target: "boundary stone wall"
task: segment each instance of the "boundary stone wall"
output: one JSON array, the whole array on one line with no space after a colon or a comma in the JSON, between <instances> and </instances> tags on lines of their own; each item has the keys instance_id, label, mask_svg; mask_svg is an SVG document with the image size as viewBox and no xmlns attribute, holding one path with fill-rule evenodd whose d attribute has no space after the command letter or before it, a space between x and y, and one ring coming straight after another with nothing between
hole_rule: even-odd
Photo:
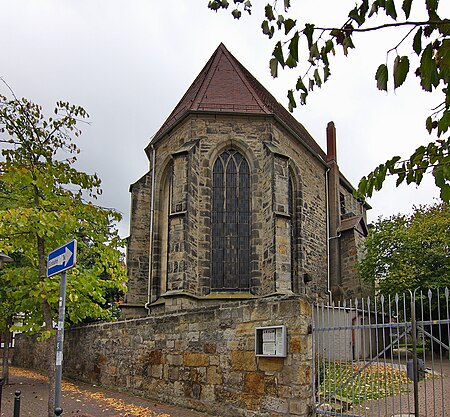
<instances>
[{"instance_id":1,"label":"boundary stone wall","mask_svg":"<svg viewBox=\"0 0 450 417\"><path fill-rule=\"evenodd\" d=\"M220 305L204 307L189 311L110 323L93 324L67 329L65 333L63 370L66 377L126 391L156 400L194 409L215 415L230 416L260 416L264 417L305 416L310 415L312 356L311 316L311 303L303 296L276 296L256 300L236 301L226 301ZM287 328L287 358L255 357L255 327L285 324ZM35 338L28 337L17 337L14 363L20 367L42 368L43 356L42 344L37 343Z\"/></svg>"}]
</instances>

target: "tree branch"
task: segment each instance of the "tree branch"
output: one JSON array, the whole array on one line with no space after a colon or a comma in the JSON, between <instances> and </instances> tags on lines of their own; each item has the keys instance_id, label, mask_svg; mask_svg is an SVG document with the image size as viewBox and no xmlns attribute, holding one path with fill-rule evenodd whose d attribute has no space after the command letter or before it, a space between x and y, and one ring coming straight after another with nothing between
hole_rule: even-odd
<instances>
[{"instance_id":1,"label":"tree branch","mask_svg":"<svg viewBox=\"0 0 450 417\"><path fill-rule=\"evenodd\" d=\"M435 25L440 26L449 24L449 21L440 20L436 21L427 21L411 22L407 21L403 22L389 23L381 25L368 28L353 28L351 32L368 32L386 28L405 26L422 26ZM326 28L314 27L314 30L330 31L337 30L344 30L341 28Z\"/></svg>"}]
</instances>

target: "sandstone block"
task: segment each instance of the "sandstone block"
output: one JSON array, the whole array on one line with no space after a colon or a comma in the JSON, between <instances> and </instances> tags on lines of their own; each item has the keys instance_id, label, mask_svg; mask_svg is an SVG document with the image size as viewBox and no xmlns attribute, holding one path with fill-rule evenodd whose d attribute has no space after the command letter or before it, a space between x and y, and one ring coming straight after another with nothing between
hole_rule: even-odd
<instances>
[{"instance_id":1,"label":"sandstone block","mask_svg":"<svg viewBox=\"0 0 450 417\"><path fill-rule=\"evenodd\" d=\"M263 398L262 402L262 406L264 410L287 414L289 410L289 403L287 399L280 398L268 396Z\"/></svg>"},{"instance_id":2,"label":"sandstone block","mask_svg":"<svg viewBox=\"0 0 450 417\"><path fill-rule=\"evenodd\" d=\"M204 367L209 365L209 358L208 354L200 353L187 352L183 354L183 363L185 366L198 367L196 366L200 367L202 366Z\"/></svg>"},{"instance_id":3,"label":"sandstone block","mask_svg":"<svg viewBox=\"0 0 450 417\"><path fill-rule=\"evenodd\" d=\"M285 358L273 358L261 357L259 358L258 359L258 369L262 371L271 372L278 372L283 370L285 360L283 359Z\"/></svg>"},{"instance_id":4,"label":"sandstone block","mask_svg":"<svg viewBox=\"0 0 450 417\"><path fill-rule=\"evenodd\" d=\"M206 371L207 373L207 383L211 385L217 385L222 384L222 371L216 366L209 366Z\"/></svg>"},{"instance_id":5,"label":"sandstone block","mask_svg":"<svg viewBox=\"0 0 450 417\"><path fill-rule=\"evenodd\" d=\"M265 389L264 372L249 372L244 375L244 391L251 393L255 395L262 395L265 393Z\"/></svg>"},{"instance_id":6,"label":"sandstone block","mask_svg":"<svg viewBox=\"0 0 450 417\"><path fill-rule=\"evenodd\" d=\"M254 352L250 351L231 351L231 365L233 370L237 370L252 371L256 370L256 361Z\"/></svg>"}]
</instances>

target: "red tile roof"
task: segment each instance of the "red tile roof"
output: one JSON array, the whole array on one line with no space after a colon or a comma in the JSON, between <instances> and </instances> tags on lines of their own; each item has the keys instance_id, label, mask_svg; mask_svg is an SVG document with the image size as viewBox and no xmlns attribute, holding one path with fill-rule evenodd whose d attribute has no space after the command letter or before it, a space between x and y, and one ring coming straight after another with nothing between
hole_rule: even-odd
<instances>
[{"instance_id":1,"label":"red tile roof","mask_svg":"<svg viewBox=\"0 0 450 417\"><path fill-rule=\"evenodd\" d=\"M189 114L201 112L252 114L272 115L297 137L302 143L321 159L325 160L325 153L306 130L256 79L221 43L165 122L154 137L152 143L156 142L166 133Z\"/></svg>"}]
</instances>

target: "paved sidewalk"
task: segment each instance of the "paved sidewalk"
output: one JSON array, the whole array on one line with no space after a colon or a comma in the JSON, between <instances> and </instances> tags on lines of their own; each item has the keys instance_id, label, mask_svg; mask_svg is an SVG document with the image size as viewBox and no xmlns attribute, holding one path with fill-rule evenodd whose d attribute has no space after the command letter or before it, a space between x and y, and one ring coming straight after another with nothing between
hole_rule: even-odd
<instances>
[{"instance_id":1,"label":"paved sidewalk","mask_svg":"<svg viewBox=\"0 0 450 417\"><path fill-rule=\"evenodd\" d=\"M63 381L62 388L62 399L63 417L75 416L80 417L207 417L207 414L158 403L138 397L134 397L125 393L104 389L86 384ZM36 372L19 368L10 368L10 384L3 387L3 393L1 407L1 417L13 417L14 394L17 389L21 391L20 417L42 417L46 416L48 392L48 385L46 377Z\"/></svg>"}]
</instances>

